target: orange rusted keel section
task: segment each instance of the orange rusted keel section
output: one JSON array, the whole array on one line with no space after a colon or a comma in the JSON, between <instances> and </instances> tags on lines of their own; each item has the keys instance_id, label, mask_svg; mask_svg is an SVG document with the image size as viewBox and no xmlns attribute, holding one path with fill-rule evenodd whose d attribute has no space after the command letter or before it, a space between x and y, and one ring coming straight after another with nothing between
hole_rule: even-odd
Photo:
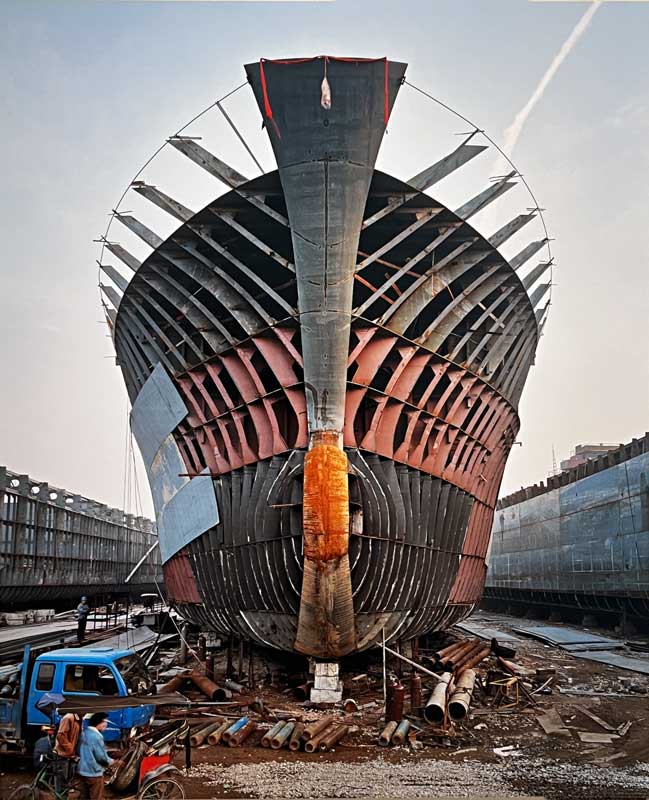
<instances>
[{"instance_id":1,"label":"orange rusted keel section","mask_svg":"<svg viewBox=\"0 0 649 800\"><path fill-rule=\"evenodd\" d=\"M339 435L332 432L316 432L313 438L313 446L305 456L303 510L304 568L295 649L304 654L322 657L340 657L356 649L356 638L349 557L349 507L348 458L338 445Z\"/></svg>"}]
</instances>

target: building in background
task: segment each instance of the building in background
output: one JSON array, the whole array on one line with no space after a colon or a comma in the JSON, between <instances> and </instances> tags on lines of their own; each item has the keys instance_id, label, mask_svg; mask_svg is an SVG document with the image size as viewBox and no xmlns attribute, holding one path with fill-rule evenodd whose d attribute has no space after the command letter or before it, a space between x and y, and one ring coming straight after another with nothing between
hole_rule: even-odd
<instances>
[{"instance_id":1,"label":"building in background","mask_svg":"<svg viewBox=\"0 0 649 800\"><path fill-rule=\"evenodd\" d=\"M574 454L559 463L562 471L570 470L586 463L588 460L596 458L620 447L622 443L610 444L598 443L600 444L582 444L575 447Z\"/></svg>"}]
</instances>

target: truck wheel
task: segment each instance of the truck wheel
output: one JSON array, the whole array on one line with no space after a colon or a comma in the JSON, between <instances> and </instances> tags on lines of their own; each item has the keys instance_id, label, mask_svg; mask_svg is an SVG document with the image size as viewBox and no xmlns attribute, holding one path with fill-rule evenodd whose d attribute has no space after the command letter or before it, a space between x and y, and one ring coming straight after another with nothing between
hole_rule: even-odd
<instances>
[{"instance_id":1,"label":"truck wheel","mask_svg":"<svg viewBox=\"0 0 649 800\"><path fill-rule=\"evenodd\" d=\"M9 796L8 800L40 800L40 791L31 785L21 785Z\"/></svg>"},{"instance_id":2,"label":"truck wheel","mask_svg":"<svg viewBox=\"0 0 649 800\"><path fill-rule=\"evenodd\" d=\"M147 748L142 742L136 742L128 754L126 755L118 769L110 785L118 791L125 791L136 780L139 770L141 760Z\"/></svg>"},{"instance_id":3,"label":"truck wheel","mask_svg":"<svg viewBox=\"0 0 649 800\"><path fill-rule=\"evenodd\" d=\"M166 777L151 780L141 791L138 795L138 800L184 800L185 794L183 786L174 779Z\"/></svg>"}]
</instances>

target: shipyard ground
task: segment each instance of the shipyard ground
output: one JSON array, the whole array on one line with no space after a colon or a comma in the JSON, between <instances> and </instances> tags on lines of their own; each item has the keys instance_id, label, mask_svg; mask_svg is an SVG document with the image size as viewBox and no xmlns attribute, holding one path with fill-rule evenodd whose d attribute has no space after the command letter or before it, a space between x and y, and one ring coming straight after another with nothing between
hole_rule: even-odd
<instances>
[{"instance_id":1,"label":"shipyard ground","mask_svg":"<svg viewBox=\"0 0 649 800\"><path fill-rule=\"evenodd\" d=\"M516 644L516 662L528 668L555 668L556 681L551 694L537 695L538 706L497 711L487 706L487 699L477 694L468 720L441 736L433 737L418 746L379 748L376 742L382 719L378 705L365 713L345 714L345 721L355 728L332 752L315 754L268 750L259 746L260 733L238 748L203 746L192 751L192 768L183 780L188 798L409 797L543 797L553 800L641 799L649 797L649 676L578 658L559 648L546 646L535 640L522 638ZM306 708L287 692L266 685L257 691L268 709L283 710L311 720L326 712ZM628 732L607 744L589 744L579 740L578 731L606 735L606 729L581 711L588 710L614 728L630 721ZM541 728L536 717L550 709L556 709L568 732L551 736ZM474 617L506 633L523 620L482 612ZM10 770L0 776L0 797L6 798L17 784L25 782L26 774ZM382 699L377 689L367 689L357 698L359 703ZM255 666L258 676L273 667L263 661ZM356 662L349 676L358 671ZM572 690L588 694L566 694Z\"/></svg>"}]
</instances>

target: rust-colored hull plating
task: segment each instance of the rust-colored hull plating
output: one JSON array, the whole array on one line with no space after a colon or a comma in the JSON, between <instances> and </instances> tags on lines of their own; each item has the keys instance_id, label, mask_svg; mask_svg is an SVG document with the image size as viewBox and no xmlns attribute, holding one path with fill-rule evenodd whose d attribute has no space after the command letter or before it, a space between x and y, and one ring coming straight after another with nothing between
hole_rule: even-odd
<instances>
[{"instance_id":1,"label":"rust-colored hull plating","mask_svg":"<svg viewBox=\"0 0 649 800\"><path fill-rule=\"evenodd\" d=\"M510 175L453 212L422 191L485 149L468 143L406 183L374 170L374 160L406 66L388 62L328 61L332 109L321 101L322 60L248 65L248 74L280 168L250 182L190 140L171 140L180 151L230 185L231 190L196 214L150 186L135 189L183 222L165 242L128 215L116 217L155 249L141 266L119 246L111 251L136 270L112 314L115 346L133 405L133 427L147 467L157 509L166 585L170 598L187 619L264 644L323 657L336 657L372 646L382 637L408 639L452 624L468 614L481 596L495 503L507 457L518 430L517 404L536 348L543 316L533 308L544 292L517 271L539 247L534 242L509 264L496 248L534 215L521 215L486 241L466 220L511 185Z\"/></svg>"}]
</instances>

